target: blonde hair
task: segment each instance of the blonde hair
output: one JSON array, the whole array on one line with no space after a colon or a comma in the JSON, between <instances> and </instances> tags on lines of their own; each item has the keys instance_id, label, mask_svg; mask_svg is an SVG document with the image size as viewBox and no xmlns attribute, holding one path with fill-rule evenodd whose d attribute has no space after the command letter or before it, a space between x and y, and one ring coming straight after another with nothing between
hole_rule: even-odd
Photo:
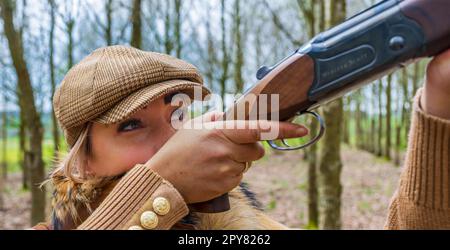
<instances>
[{"instance_id":1,"label":"blonde hair","mask_svg":"<svg viewBox=\"0 0 450 250\"><path fill-rule=\"evenodd\" d=\"M57 175L59 176L62 174L71 180L76 183L82 183L92 176L89 175L87 171L87 162L89 157L92 153L91 149L90 132L93 123L87 123L85 127L82 131L76 142L72 148L70 148L66 155L61 157L62 160L56 159L56 167L50 176L50 179Z\"/></svg>"},{"instance_id":2,"label":"blonde hair","mask_svg":"<svg viewBox=\"0 0 450 250\"><path fill-rule=\"evenodd\" d=\"M55 169L51 172L48 180L42 184L51 183L55 189L52 200L53 212L52 216L62 222L69 215L73 222L79 222L80 218L78 212L78 208L85 206L89 214L93 212L90 203L101 191L102 187L111 181L117 179L117 177L98 177L88 172L87 167L88 160L92 155L90 134L92 123L87 123L73 147L71 147L65 156L61 157L62 160L56 160Z\"/></svg>"}]
</instances>

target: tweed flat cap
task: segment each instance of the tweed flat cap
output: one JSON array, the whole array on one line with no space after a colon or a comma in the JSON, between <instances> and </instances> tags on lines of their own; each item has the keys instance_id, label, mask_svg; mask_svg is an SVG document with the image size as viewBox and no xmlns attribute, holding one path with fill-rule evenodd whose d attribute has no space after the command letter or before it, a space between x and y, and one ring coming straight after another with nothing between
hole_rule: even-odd
<instances>
[{"instance_id":1,"label":"tweed flat cap","mask_svg":"<svg viewBox=\"0 0 450 250\"><path fill-rule=\"evenodd\" d=\"M203 84L203 80L198 70L192 65L179 59L166 55L153 52L148 52L125 46L111 46L98 49L84 59L69 71L56 91L53 100L54 111L60 125L64 132L68 144L71 148L75 143L81 132L88 122L95 122L103 124L112 124L122 121L154 100L168 93L179 91L193 92L194 87L201 88L202 98L211 92Z\"/></svg>"}]
</instances>

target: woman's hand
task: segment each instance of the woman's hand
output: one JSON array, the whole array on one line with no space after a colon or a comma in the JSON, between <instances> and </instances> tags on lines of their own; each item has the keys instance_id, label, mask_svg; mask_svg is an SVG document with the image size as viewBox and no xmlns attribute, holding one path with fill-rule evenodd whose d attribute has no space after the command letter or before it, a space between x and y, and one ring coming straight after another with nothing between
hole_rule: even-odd
<instances>
[{"instance_id":1,"label":"woman's hand","mask_svg":"<svg viewBox=\"0 0 450 250\"><path fill-rule=\"evenodd\" d=\"M279 132L277 138L292 138L305 136L308 132L304 127L290 123L265 121L229 121L225 122L215 121L218 116L209 114L194 120L206 126L215 127L215 129L204 128L200 129L181 129L155 154L147 164L162 177L170 182L180 193L187 204L208 201L234 189L241 182L246 162L256 161L264 156L264 149L258 142L261 137L261 133L266 132L268 128L277 128ZM225 128L235 124L235 129L227 129L217 128L226 124ZM236 125L246 126L246 130Z\"/></svg>"},{"instance_id":2,"label":"woman's hand","mask_svg":"<svg viewBox=\"0 0 450 250\"><path fill-rule=\"evenodd\" d=\"M421 101L421 105L424 111L432 115L445 119L450 119L450 50L446 51L432 60L428 66L427 70L426 83L424 88L424 92Z\"/></svg>"}]
</instances>

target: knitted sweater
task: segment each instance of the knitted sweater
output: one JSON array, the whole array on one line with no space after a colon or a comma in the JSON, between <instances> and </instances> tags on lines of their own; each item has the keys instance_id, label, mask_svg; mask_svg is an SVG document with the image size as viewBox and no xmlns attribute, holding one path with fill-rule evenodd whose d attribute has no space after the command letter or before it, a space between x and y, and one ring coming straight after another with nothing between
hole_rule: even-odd
<instances>
[{"instance_id":1,"label":"knitted sweater","mask_svg":"<svg viewBox=\"0 0 450 250\"><path fill-rule=\"evenodd\" d=\"M450 229L450 121L441 119L427 114L420 107L420 97L422 92L420 89L414 101L414 108L405 165L400 179L399 186L390 204L388 218L384 229Z\"/></svg>"}]
</instances>

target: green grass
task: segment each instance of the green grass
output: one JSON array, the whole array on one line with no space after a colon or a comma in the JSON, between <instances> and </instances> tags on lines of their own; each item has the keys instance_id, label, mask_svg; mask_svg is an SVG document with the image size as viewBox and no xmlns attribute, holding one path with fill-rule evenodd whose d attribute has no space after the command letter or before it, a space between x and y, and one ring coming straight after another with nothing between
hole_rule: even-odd
<instances>
[{"instance_id":1,"label":"green grass","mask_svg":"<svg viewBox=\"0 0 450 250\"><path fill-rule=\"evenodd\" d=\"M286 180L279 180L277 184L278 184L279 188L284 189L289 189L289 185L290 183Z\"/></svg>"},{"instance_id":2,"label":"green grass","mask_svg":"<svg viewBox=\"0 0 450 250\"><path fill-rule=\"evenodd\" d=\"M276 208L276 204L277 204L276 200L272 199L267 206L267 210L274 210Z\"/></svg>"},{"instance_id":3,"label":"green grass","mask_svg":"<svg viewBox=\"0 0 450 250\"><path fill-rule=\"evenodd\" d=\"M362 129L363 135L362 133L363 138L357 138L356 131L356 121L353 117L352 119L346 118L349 119L348 124L350 133L349 134L349 140L351 145L356 145L358 141L363 140L372 140L373 137L370 135L371 127L371 121L367 119L363 119L361 122ZM397 133L396 126L398 122L398 117L393 116L391 120L391 137L392 149L396 148L395 147ZM408 139L405 135L406 124L403 122L400 140L400 150L403 151L407 149L408 143ZM386 117L383 117L382 120L383 129L382 131L383 135L381 140L383 145L386 145ZM379 144L378 143L378 131L379 119L376 115L375 120L376 127L375 125L375 145Z\"/></svg>"},{"instance_id":4,"label":"green grass","mask_svg":"<svg viewBox=\"0 0 450 250\"><path fill-rule=\"evenodd\" d=\"M392 161L388 159L388 158L384 156L378 157L379 156L375 157L375 163L380 164L388 163Z\"/></svg>"},{"instance_id":5,"label":"green grass","mask_svg":"<svg viewBox=\"0 0 450 250\"><path fill-rule=\"evenodd\" d=\"M308 230L318 230L319 229L318 225L313 224L309 224L303 229Z\"/></svg>"},{"instance_id":6,"label":"green grass","mask_svg":"<svg viewBox=\"0 0 450 250\"><path fill-rule=\"evenodd\" d=\"M308 185L305 181L304 183L302 183L298 184L297 189L303 191L307 191Z\"/></svg>"},{"instance_id":7,"label":"green grass","mask_svg":"<svg viewBox=\"0 0 450 250\"><path fill-rule=\"evenodd\" d=\"M366 213L364 212L370 213L371 209L372 208L370 203L366 201L362 201L360 202L359 202L357 206L360 211Z\"/></svg>"},{"instance_id":8,"label":"green grass","mask_svg":"<svg viewBox=\"0 0 450 250\"><path fill-rule=\"evenodd\" d=\"M19 151L20 153L19 144L19 137L8 137L8 144L6 152L6 161L8 165L8 172L12 173L16 172L20 172L21 170L19 159ZM52 139L46 138L43 142L43 158L46 168L52 168L52 161L54 152Z\"/></svg>"},{"instance_id":9,"label":"green grass","mask_svg":"<svg viewBox=\"0 0 450 250\"><path fill-rule=\"evenodd\" d=\"M363 190L366 195L371 196L375 193L374 192L373 188L364 188Z\"/></svg>"}]
</instances>

